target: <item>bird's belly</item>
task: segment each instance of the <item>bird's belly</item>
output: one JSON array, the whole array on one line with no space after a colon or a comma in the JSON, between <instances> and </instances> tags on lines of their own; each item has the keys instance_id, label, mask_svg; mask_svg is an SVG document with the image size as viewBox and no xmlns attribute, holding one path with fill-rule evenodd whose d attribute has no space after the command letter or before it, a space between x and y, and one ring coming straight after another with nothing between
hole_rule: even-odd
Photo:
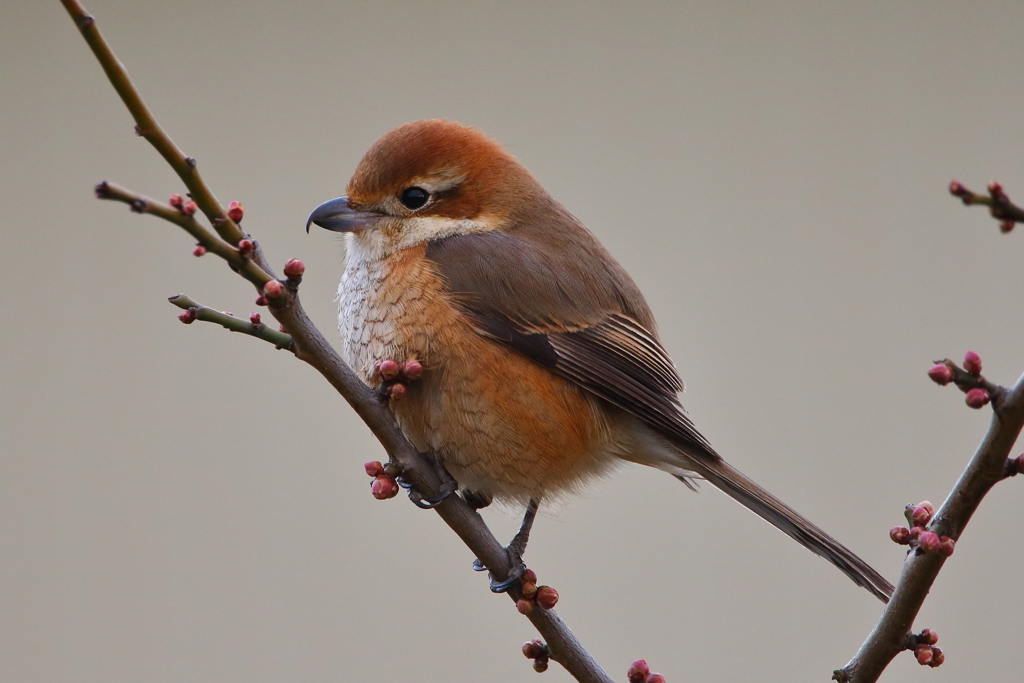
<instances>
[{"instance_id":1,"label":"bird's belly","mask_svg":"<svg viewBox=\"0 0 1024 683\"><path fill-rule=\"evenodd\" d=\"M502 344L478 334L463 313L446 298L431 269L412 259L405 263L363 266L361 273L348 268L339 293L343 359L369 384L375 382L373 364L388 358L401 362L414 357L424 365L423 379L409 384L406 397L390 403L402 430L418 449L438 454L461 487L512 502L570 491L609 469L615 461L602 408L593 397Z\"/></svg>"}]
</instances>

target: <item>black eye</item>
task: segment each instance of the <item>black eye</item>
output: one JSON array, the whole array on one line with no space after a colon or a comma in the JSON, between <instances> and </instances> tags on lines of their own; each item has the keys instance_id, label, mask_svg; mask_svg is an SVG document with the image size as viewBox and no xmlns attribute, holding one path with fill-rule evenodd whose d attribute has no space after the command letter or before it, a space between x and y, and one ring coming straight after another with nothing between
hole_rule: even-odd
<instances>
[{"instance_id":1,"label":"black eye","mask_svg":"<svg viewBox=\"0 0 1024 683\"><path fill-rule=\"evenodd\" d=\"M429 192L418 186L414 186L405 189L402 193L400 199L401 203L406 207L413 210L420 208L426 204L430 196Z\"/></svg>"}]
</instances>

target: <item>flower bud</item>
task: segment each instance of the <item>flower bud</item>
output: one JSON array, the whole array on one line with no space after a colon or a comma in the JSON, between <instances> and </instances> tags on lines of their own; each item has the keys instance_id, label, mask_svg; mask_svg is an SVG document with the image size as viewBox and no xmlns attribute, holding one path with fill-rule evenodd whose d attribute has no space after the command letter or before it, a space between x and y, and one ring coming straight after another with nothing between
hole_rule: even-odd
<instances>
[{"instance_id":1,"label":"flower bud","mask_svg":"<svg viewBox=\"0 0 1024 683\"><path fill-rule=\"evenodd\" d=\"M927 665L931 663L934 655L931 646L925 645L920 645L915 650L915 657L920 665Z\"/></svg>"},{"instance_id":2,"label":"flower bud","mask_svg":"<svg viewBox=\"0 0 1024 683\"><path fill-rule=\"evenodd\" d=\"M938 550L939 554L948 557L952 555L955 549L955 540L947 536L940 536L940 544Z\"/></svg>"},{"instance_id":3,"label":"flower bud","mask_svg":"<svg viewBox=\"0 0 1024 683\"><path fill-rule=\"evenodd\" d=\"M197 210L197 205L194 201L190 201L181 208L181 212L188 216L191 216L195 214Z\"/></svg>"},{"instance_id":4,"label":"flower bud","mask_svg":"<svg viewBox=\"0 0 1024 683\"><path fill-rule=\"evenodd\" d=\"M524 656L530 659L535 659L547 654L547 649L544 643L539 638L523 643L522 650Z\"/></svg>"},{"instance_id":5,"label":"flower bud","mask_svg":"<svg viewBox=\"0 0 1024 683\"><path fill-rule=\"evenodd\" d=\"M923 508L927 513L931 517L934 513L934 506L927 499L918 503L914 508Z\"/></svg>"},{"instance_id":6,"label":"flower bud","mask_svg":"<svg viewBox=\"0 0 1024 683\"><path fill-rule=\"evenodd\" d=\"M387 359L380 362L378 369L379 375L386 381L394 380L398 375L400 371L399 365L395 360Z\"/></svg>"},{"instance_id":7,"label":"flower bud","mask_svg":"<svg viewBox=\"0 0 1024 683\"><path fill-rule=\"evenodd\" d=\"M953 378L953 372L947 365L939 363L933 366L929 369L928 374L931 379L938 384L944 386L950 383Z\"/></svg>"},{"instance_id":8,"label":"flower bud","mask_svg":"<svg viewBox=\"0 0 1024 683\"><path fill-rule=\"evenodd\" d=\"M287 261L284 267L284 273L288 279L299 281L303 276L305 268L304 264L301 260L293 258Z\"/></svg>"},{"instance_id":9,"label":"flower bud","mask_svg":"<svg viewBox=\"0 0 1024 683\"><path fill-rule=\"evenodd\" d=\"M193 251L193 256L198 257L202 256L208 251L202 244L197 244Z\"/></svg>"},{"instance_id":10,"label":"flower bud","mask_svg":"<svg viewBox=\"0 0 1024 683\"><path fill-rule=\"evenodd\" d=\"M381 462L377 461L372 461L364 464L364 468L368 476L372 477L376 477L385 473L384 468Z\"/></svg>"},{"instance_id":11,"label":"flower bud","mask_svg":"<svg viewBox=\"0 0 1024 683\"><path fill-rule=\"evenodd\" d=\"M932 658L928 665L934 668L939 666L943 664L945 660L945 656L940 647L931 647L932 653Z\"/></svg>"},{"instance_id":12,"label":"flower bud","mask_svg":"<svg viewBox=\"0 0 1024 683\"><path fill-rule=\"evenodd\" d=\"M650 674L650 670L648 665L645 660L641 659L634 661L628 669L627 676L629 683L646 683Z\"/></svg>"},{"instance_id":13,"label":"flower bud","mask_svg":"<svg viewBox=\"0 0 1024 683\"><path fill-rule=\"evenodd\" d=\"M532 600L535 599L538 592L538 588L536 584L528 582L522 584L521 589L522 595L524 598Z\"/></svg>"},{"instance_id":14,"label":"flower bud","mask_svg":"<svg viewBox=\"0 0 1024 683\"><path fill-rule=\"evenodd\" d=\"M666 683L664 676L659 673L652 673L647 679L647 683Z\"/></svg>"},{"instance_id":15,"label":"flower bud","mask_svg":"<svg viewBox=\"0 0 1024 683\"><path fill-rule=\"evenodd\" d=\"M1013 459L1017 473L1020 474L1024 474L1024 453Z\"/></svg>"},{"instance_id":16,"label":"flower bud","mask_svg":"<svg viewBox=\"0 0 1024 683\"><path fill-rule=\"evenodd\" d=\"M536 600L537 604L546 609L551 609L557 604L559 597L557 591L549 586L540 586L537 591Z\"/></svg>"},{"instance_id":17,"label":"flower bud","mask_svg":"<svg viewBox=\"0 0 1024 683\"><path fill-rule=\"evenodd\" d=\"M178 318L182 323L189 324L193 323L196 319L196 314L194 308L189 308L179 315Z\"/></svg>"},{"instance_id":18,"label":"flower bud","mask_svg":"<svg viewBox=\"0 0 1024 683\"><path fill-rule=\"evenodd\" d=\"M547 659L536 659L533 664L533 667L536 672L541 673L547 670L549 665Z\"/></svg>"},{"instance_id":19,"label":"flower bud","mask_svg":"<svg viewBox=\"0 0 1024 683\"><path fill-rule=\"evenodd\" d=\"M418 360L408 360L403 363L402 368L402 372L405 376L407 378L412 381L419 380L423 374L423 366Z\"/></svg>"},{"instance_id":20,"label":"flower bud","mask_svg":"<svg viewBox=\"0 0 1024 683\"><path fill-rule=\"evenodd\" d=\"M248 255L252 253L254 249L254 244L252 240L248 239L243 239L239 241L237 248L242 255Z\"/></svg>"},{"instance_id":21,"label":"flower bud","mask_svg":"<svg viewBox=\"0 0 1024 683\"><path fill-rule=\"evenodd\" d=\"M914 526L909 531L911 539L916 541L924 530L922 527Z\"/></svg>"},{"instance_id":22,"label":"flower bud","mask_svg":"<svg viewBox=\"0 0 1024 683\"><path fill-rule=\"evenodd\" d=\"M998 199L1005 196L1003 189L1001 185L998 181L994 181L989 182L987 187L990 194L994 199Z\"/></svg>"},{"instance_id":23,"label":"flower bud","mask_svg":"<svg viewBox=\"0 0 1024 683\"><path fill-rule=\"evenodd\" d=\"M236 223L240 223L244 215L244 209L241 203L235 201L231 201L227 213L228 217Z\"/></svg>"},{"instance_id":24,"label":"flower bud","mask_svg":"<svg viewBox=\"0 0 1024 683\"><path fill-rule=\"evenodd\" d=\"M932 513L929 509L919 505L920 506L915 507L912 513L912 520L913 526L925 527L932 517Z\"/></svg>"},{"instance_id":25,"label":"flower bud","mask_svg":"<svg viewBox=\"0 0 1024 683\"><path fill-rule=\"evenodd\" d=\"M383 475L378 475L371 483L371 492L374 497L379 500L383 500L391 498L397 495L399 488L397 483L393 480Z\"/></svg>"},{"instance_id":26,"label":"flower bud","mask_svg":"<svg viewBox=\"0 0 1024 683\"><path fill-rule=\"evenodd\" d=\"M169 205L181 211L184 205L184 200L180 195L176 194L172 194L169 199Z\"/></svg>"},{"instance_id":27,"label":"flower bud","mask_svg":"<svg viewBox=\"0 0 1024 683\"><path fill-rule=\"evenodd\" d=\"M975 375L979 375L982 370L982 364L979 355L973 351L967 351L964 358L963 368L968 372Z\"/></svg>"},{"instance_id":28,"label":"flower bud","mask_svg":"<svg viewBox=\"0 0 1024 683\"><path fill-rule=\"evenodd\" d=\"M933 645L938 642L938 635L933 629L923 629L918 636L918 644Z\"/></svg>"},{"instance_id":29,"label":"flower bud","mask_svg":"<svg viewBox=\"0 0 1024 683\"><path fill-rule=\"evenodd\" d=\"M250 323L254 325L254 326L262 324L261 319L261 315L257 312L252 312L249 317Z\"/></svg>"},{"instance_id":30,"label":"flower bud","mask_svg":"<svg viewBox=\"0 0 1024 683\"><path fill-rule=\"evenodd\" d=\"M533 611L535 604L534 600L529 600L522 597L516 604L517 609L521 614L525 615L529 615Z\"/></svg>"},{"instance_id":31,"label":"flower bud","mask_svg":"<svg viewBox=\"0 0 1024 683\"><path fill-rule=\"evenodd\" d=\"M255 301L255 304L259 306L267 306L268 302L266 297L262 295L259 295Z\"/></svg>"},{"instance_id":32,"label":"flower bud","mask_svg":"<svg viewBox=\"0 0 1024 683\"><path fill-rule=\"evenodd\" d=\"M405 398L407 391L407 386L401 383L397 383L387 387L387 393L392 400L398 401Z\"/></svg>"},{"instance_id":33,"label":"flower bud","mask_svg":"<svg viewBox=\"0 0 1024 683\"><path fill-rule=\"evenodd\" d=\"M930 531L924 531L919 534L917 541L919 547L924 552L928 553L938 551L941 543L937 534Z\"/></svg>"},{"instance_id":34,"label":"flower bud","mask_svg":"<svg viewBox=\"0 0 1024 683\"><path fill-rule=\"evenodd\" d=\"M988 392L984 389L980 388L974 388L967 392L965 400L968 406L974 409L980 409L989 403L990 399Z\"/></svg>"},{"instance_id":35,"label":"flower bud","mask_svg":"<svg viewBox=\"0 0 1024 683\"><path fill-rule=\"evenodd\" d=\"M1015 227L1016 221L1007 219L1000 222L1000 231L1005 234L1012 232Z\"/></svg>"},{"instance_id":36,"label":"flower bud","mask_svg":"<svg viewBox=\"0 0 1024 683\"><path fill-rule=\"evenodd\" d=\"M520 578L521 582L524 586L527 584L532 584L536 585L537 581L537 576L535 572L531 569L527 568L523 573Z\"/></svg>"},{"instance_id":37,"label":"flower bud","mask_svg":"<svg viewBox=\"0 0 1024 683\"><path fill-rule=\"evenodd\" d=\"M902 545L907 545L910 541L910 530L905 527L898 526L891 528L889 534L891 539L896 543Z\"/></svg>"},{"instance_id":38,"label":"flower bud","mask_svg":"<svg viewBox=\"0 0 1024 683\"><path fill-rule=\"evenodd\" d=\"M284 287L280 281L274 279L270 280L264 285L263 290L264 296L269 300L271 300L282 296L284 292Z\"/></svg>"}]
</instances>

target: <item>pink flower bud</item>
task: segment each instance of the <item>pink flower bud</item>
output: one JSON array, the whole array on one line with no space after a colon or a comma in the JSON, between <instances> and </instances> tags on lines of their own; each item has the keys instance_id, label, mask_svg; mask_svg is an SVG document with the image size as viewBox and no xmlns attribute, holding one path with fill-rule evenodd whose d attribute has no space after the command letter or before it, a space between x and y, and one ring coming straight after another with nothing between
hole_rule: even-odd
<instances>
[{"instance_id":1,"label":"pink flower bud","mask_svg":"<svg viewBox=\"0 0 1024 683\"><path fill-rule=\"evenodd\" d=\"M650 674L650 670L648 665L645 660L641 659L634 661L628 669L627 676L629 683L646 683Z\"/></svg>"},{"instance_id":2,"label":"pink flower bud","mask_svg":"<svg viewBox=\"0 0 1024 683\"><path fill-rule=\"evenodd\" d=\"M377 461L372 461L364 464L364 468L368 476L372 477L376 477L384 474L384 468L381 462Z\"/></svg>"},{"instance_id":3,"label":"pink flower bud","mask_svg":"<svg viewBox=\"0 0 1024 683\"><path fill-rule=\"evenodd\" d=\"M249 318L251 324L256 325L262 325L261 319L261 315L257 312L251 312Z\"/></svg>"},{"instance_id":4,"label":"pink flower bud","mask_svg":"<svg viewBox=\"0 0 1024 683\"><path fill-rule=\"evenodd\" d=\"M966 371L972 374L977 375L981 373L982 367L981 359L978 354L972 351L967 351L964 358L963 366Z\"/></svg>"},{"instance_id":5,"label":"pink flower bud","mask_svg":"<svg viewBox=\"0 0 1024 683\"><path fill-rule=\"evenodd\" d=\"M999 226L1002 233L1006 234L1012 232L1015 227L1016 222L1010 219L1001 221Z\"/></svg>"},{"instance_id":6,"label":"pink flower bud","mask_svg":"<svg viewBox=\"0 0 1024 683\"><path fill-rule=\"evenodd\" d=\"M177 194L172 194L169 199L169 205L179 210L179 211L183 209L184 202L183 198Z\"/></svg>"},{"instance_id":7,"label":"pink flower bud","mask_svg":"<svg viewBox=\"0 0 1024 683\"><path fill-rule=\"evenodd\" d=\"M924 531L919 534L917 541L918 547L924 552L928 553L938 551L941 543L938 535L930 531Z\"/></svg>"},{"instance_id":8,"label":"pink flower bud","mask_svg":"<svg viewBox=\"0 0 1024 683\"><path fill-rule=\"evenodd\" d=\"M255 304L259 306L267 306L268 302L266 297L262 295L259 295L255 301Z\"/></svg>"},{"instance_id":9,"label":"pink flower bud","mask_svg":"<svg viewBox=\"0 0 1024 683\"><path fill-rule=\"evenodd\" d=\"M378 367L378 372L385 381L390 381L397 377L400 371L399 365L396 361L389 359L381 361Z\"/></svg>"},{"instance_id":10,"label":"pink flower bud","mask_svg":"<svg viewBox=\"0 0 1024 683\"><path fill-rule=\"evenodd\" d=\"M539 638L523 643L522 650L524 656L530 659L536 659L547 654L547 649L544 643Z\"/></svg>"},{"instance_id":11,"label":"pink flower bud","mask_svg":"<svg viewBox=\"0 0 1024 683\"><path fill-rule=\"evenodd\" d=\"M909 544L911 536L910 535L910 530L905 527L898 526L891 528L889 534L891 539L896 543L901 545L905 545Z\"/></svg>"},{"instance_id":12,"label":"pink flower bud","mask_svg":"<svg viewBox=\"0 0 1024 683\"><path fill-rule=\"evenodd\" d=\"M527 568L522 575L520 579L523 585L530 584L536 585L537 581L537 576L535 572L531 569Z\"/></svg>"},{"instance_id":13,"label":"pink flower bud","mask_svg":"<svg viewBox=\"0 0 1024 683\"><path fill-rule=\"evenodd\" d=\"M937 667L943 664L945 660L944 652L938 647L931 647L932 653L932 658L930 662L929 661L929 666L933 667Z\"/></svg>"},{"instance_id":14,"label":"pink flower bud","mask_svg":"<svg viewBox=\"0 0 1024 683\"><path fill-rule=\"evenodd\" d=\"M912 522L914 526L925 527L932 517L932 512L923 506L919 506L915 507L912 513Z\"/></svg>"},{"instance_id":15,"label":"pink flower bud","mask_svg":"<svg viewBox=\"0 0 1024 683\"><path fill-rule=\"evenodd\" d=\"M915 657L920 665L927 665L931 663L934 655L931 646L925 645L920 645L915 650Z\"/></svg>"},{"instance_id":16,"label":"pink flower bud","mask_svg":"<svg viewBox=\"0 0 1024 683\"><path fill-rule=\"evenodd\" d=\"M383 475L378 475L371 483L371 492L374 497L379 500L383 500L391 498L397 495L399 488L397 483L393 480Z\"/></svg>"},{"instance_id":17,"label":"pink flower bud","mask_svg":"<svg viewBox=\"0 0 1024 683\"><path fill-rule=\"evenodd\" d=\"M1004 195L1003 189L1001 185L998 181L994 181L988 182L988 190L990 194L993 198L997 198Z\"/></svg>"},{"instance_id":18,"label":"pink flower bud","mask_svg":"<svg viewBox=\"0 0 1024 683\"><path fill-rule=\"evenodd\" d=\"M534 600L522 599L518 600L516 604L517 609L521 614L525 615L529 615L533 611L535 604Z\"/></svg>"},{"instance_id":19,"label":"pink flower bud","mask_svg":"<svg viewBox=\"0 0 1024 683\"><path fill-rule=\"evenodd\" d=\"M990 403L990 398L988 393L985 389L979 388L974 388L967 392L965 400L968 406L974 409L979 409Z\"/></svg>"},{"instance_id":20,"label":"pink flower bud","mask_svg":"<svg viewBox=\"0 0 1024 683\"><path fill-rule=\"evenodd\" d=\"M1018 474L1024 474L1024 454L1020 454L1017 458L1013 459Z\"/></svg>"},{"instance_id":21,"label":"pink flower bud","mask_svg":"<svg viewBox=\"0 0 1024 683\"><path fill-rule=\"evenodd\" d=\"M944 386L950 383L953 378L953 373L951 369L944 364L936 364L929 369L928 374L931 379L938 384Z\"/></svg>"},{"instance_id":22,"label":"pink flower bud","mask_svg":"<svg viewBox=\"0 0 1024 683\"><path fill-rule=\"evenodd\" d=\"M185 215L190 216L194 215L198 209L197 204L193 201L189 201L180 209Z\"/></svg>"},{"instance_id":23,"label":"pink flower bud","mask_svg":"<svg viewBox=\"0 0 1024 683\"><path fill-rule=\"evenodd\" d=\"M659 673L652 673L647 679L647 683L666 683L664 676Z\"/></svg>"},{"instance_id":24,"label":"pink flower bud","mask_svg":"<svg viewBox=\"0 0 1024 683\"><path fill-rule=\"evenodd\" d=\"M918 636L918 644L933 645L938 642L938 635L933 629L923 629Z\"/></svg>"},{"instance_id":25,"label":"pink flower bud","mask_svg":"<svg viewBox=\"0 0 1024 683\"><path fill-rule=\"evenodd\" d=\"M246 239L239 240L238 247L237 247L240 253L244 255L247 255L251 254L254 248L254 244L252 240Z\"/></svg>"},{"instance_id":26,"label":"pink flower bud","mask_svg":"<svg viewBox=\"0 0 1024 683\"><path fill-rule=\"evenodd\" d=\"M549 665L547 659L536 659L533 664L534 670L539 673L542 673L548 669Z\"/></svg>"},{"instance_id":27,"label":"pink flower bud","mask_svg":"<svg viewBox=\"0 0 1024 683\"><path fill-rule=\"evenodd\" d=\"M909 531L911 539L916 541L919 537L922 531L924 531L923 527L913 526Z\"/></svg>"},{"instance_id":28,"label":"pink flower bud","mask_svg":"<svg viewBox=\"0 0 1024 683\"><path fill-rule=\"evenodd\" d=\"M939 554L948 557L952 555L955 549L955 540L947 536L940 536L940 544L938 550Z\"/></svg>"},{"instance_id":29,"label":"pink flower bud","mask_svg":"<svg viewBox=\"0 0 1024 683\"><path fill-rule=\"evenodd\" d=\"M407 386L401 383L397 383L387 387L387 393L392 400L399 401L405 398L407 391Z\"/></svg>"},{"instance_id":30,"label":"pink flower bud","mask_svg":"<svg viewBox=\"0 0 1024 683\"><path fill-rule=\"evenodd\" d=\"M236 223L240 223L244 215L244 209L241 203L235 201L231 201L227 213L228 217Z\"/></svg>"},{"instance_id":31,"label":"pink flower bud","mask_svg":"<svg viewBox=\"0 0 1024 683\"><path fill-rule=\"evenodd\" d=\"M270 280L264 285L263 290L264 296L269 300L281 297L284 292L284 286L279 280Z\"/></svg>"},{"instance_id":32,"label":"pink flower bud","mask_svg":"<svg viewBox=\"0 0 1024 683\"><path fill-rule=\"evenodd\" d=\"M557 591L549 586L539 586L536 597L536 603L545 609L551 609L557 604L559 597Z\"/></svg>"},{"instance_id":33,"label":"pink flower bud","mask_svg":"<svg viewBox=\"0 0 1024 683\"><path fill-rule=\"evenodd\" d=\"M933 515L935 511L934 506L927 499L918 503L915 507L925 509L929 516Z\"/></svg>"},{"instance_id":34,"label":"pink flower bud","mask_svg":"<svg viewBox=\"0 0 1024 683\"><path fill-rule=\"evenodd\" d=\"M538 592L538 588L536 583L523 583L521 587L522 596L527 599L531 600L535 599Z\"/></svg>"},{"instance_id":35,"label":"pink flower bud","mask_svg":"<svg viewBox=\"0 0 1024 683\"><path fill-rule=\"evenodd\" d=\"M288 330L286 328L283 323L279 325L279 331L283 333L288 334Z\"/></svg>"},{"instance_id":36,"label":"pink flower bud","mask_svg":"<svg viewBox=\"0 0 1024 683\"><path fill-rule=\"evenodd\" d=\"M196 314L194 308L189 308L179 315L178 318L182 323L189 324L193 323L196 319Z\"/></svg>"},{"instance_id":37,"label":"pink flower bud","mask_svg":"<svg viewBox=\"0 0 1024 683\"><path fill-rule=\"evenodd\" d=\"M301 280L304 273L305 268L304 264L301 260L293 258L286 262L284 269L284 273L289 279L296 280Z\"/></svg>"},{"instance_id":38,"label":"pink flower bud","mask_svg":"<svg viewBox=\"0 0 1024 683\"><path fill-rule=\"evenodd\" d=\"M193 256L200 257L207 253L207 249L201 244L197 244L193 251Z\"/></svg>"},{"instance_id":39,"label":"pink flower bud","mask_svg":"<svg viewBox=\"0 0 1024 683\"><path fill-rule=\"evenodd\" d=\"M418 360L408 360L403 363L402 372L409 380L414 381L419 380L423 374L423 366Z\"/></svg>"}]
</instances>

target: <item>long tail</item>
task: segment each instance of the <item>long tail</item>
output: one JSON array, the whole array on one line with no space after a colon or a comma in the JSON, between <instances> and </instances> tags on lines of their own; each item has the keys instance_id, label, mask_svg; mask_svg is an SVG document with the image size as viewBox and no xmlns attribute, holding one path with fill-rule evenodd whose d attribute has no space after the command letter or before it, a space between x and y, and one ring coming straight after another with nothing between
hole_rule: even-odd
<instances>
[{"instance_id":1,"label":"long tail","mask_svg":"<svg viewBox=\"0 0 1024 683\"><path fill-rule=\"evenodd\" d=\"M828 534L720 458L703 457L690 459L695 471L728 495L794 539L810 551L826 559L842 571L857 584L865 588L886 603L894 590L894 586L863 560ZM685 477L675 475L686 484Z\"/></svg>"}]
</instances>

